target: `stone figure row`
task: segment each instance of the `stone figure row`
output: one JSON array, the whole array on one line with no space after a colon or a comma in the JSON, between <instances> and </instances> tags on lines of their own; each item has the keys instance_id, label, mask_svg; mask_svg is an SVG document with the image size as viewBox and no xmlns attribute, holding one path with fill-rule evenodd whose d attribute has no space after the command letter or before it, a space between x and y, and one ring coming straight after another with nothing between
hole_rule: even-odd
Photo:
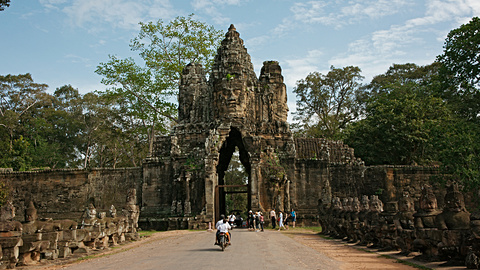
<instances>
[{"instance_id":1,"label":"stone figure row","mask_svg":"<svg viewBox=\"0 0 480 270\"><path fill-rule=\"evenodd\" d=\"M459 190L457 184L453 183L447 186L444 209L439 209L436 197L430 185L423 185L418 201L414 199L412 195L407 192L397 201L382 202L377 195L343 198L333 197L331 201L319 203L319 218L324 234L362 245L387 250L398 250L405 255L420 256L433 260L451 260L462 261L470 268L480 268L480 214L471 214L466 210L463 195Z\"/></svg>"},{"instance_id":2,"label":"stone figure row","mask_svg":"<svg viewBox=\"0 0 480 270\"><path fill-rule=\"evenodd\" d=\"M64 258L76 253L88 253L92 250L106 248L130 240L138 239L137 227L138 229L139 208L136 204L136 192L134 188L128 191L126 204L124 205L123 214L118 215L114 205L106 212L98 212L94 205L90 203L86 208L79 222L72 220L55 220L48 218L39 218L34 202L30 201L25 210L25 222L14 221L15 208L12 202L8 202L1 207L0 224L0 268L14 268L18 266L34 265L42 260L49 259Z\"/></svg>"}]
</instances>

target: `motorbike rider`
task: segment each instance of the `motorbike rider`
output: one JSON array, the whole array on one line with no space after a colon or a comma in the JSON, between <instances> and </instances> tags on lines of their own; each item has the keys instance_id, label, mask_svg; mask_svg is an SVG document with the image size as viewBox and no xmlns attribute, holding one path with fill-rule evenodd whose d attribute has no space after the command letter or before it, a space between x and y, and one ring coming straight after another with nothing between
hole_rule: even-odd
<instances>
[{"instance_id":1,"label":"motorbike rider","mask_svg":"<svg viewBox=\"0 0 480 270\"><path fill-rule=\"evenodd\" d=\"M230 239L231 241L231 236L229 230L231 230L231 227L224 215L222 215L223 219L219 220L216 227L217 228L216 239L216 245L218 242L218 237L220 233L225 233L227 237L228 242L229 246L231 244Z\"/></svg>"},{"instance_id":2,"label":"motorbike rider","mask_svg":"<svg viewBox=\"0 0 480 270\"><path fill-rule=\"evenodd\" d=\"M221 213L220 218L217 222L215 226L215 227L217 230L215 238L215 244L213 245L217 245L218 243L218 237L220 233L219 226L219 225L223 224L223 220L225 219L225 215Z\"/></svg>"}]
</instances>

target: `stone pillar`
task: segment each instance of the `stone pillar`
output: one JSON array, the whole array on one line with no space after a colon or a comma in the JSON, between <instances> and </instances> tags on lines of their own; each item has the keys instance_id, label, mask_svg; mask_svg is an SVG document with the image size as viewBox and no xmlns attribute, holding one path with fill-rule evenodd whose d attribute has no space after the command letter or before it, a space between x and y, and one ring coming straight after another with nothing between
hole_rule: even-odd
<instances>
[{"instance_id":1,"label":"stone pillar","mask_svg":"<svg viewBox=\"0 0 480 270\"><path fill-rule=\"evenodd\" d=\"M249 186L250 190L251 198L251 208L254 209L258 209L260 208L259 199L259 186L258 188L259 181L259 177L261 177L261 173L259 161L261 161L256 157L252 157L251 160L251 173Z\"/></svg>"}]
</instances>

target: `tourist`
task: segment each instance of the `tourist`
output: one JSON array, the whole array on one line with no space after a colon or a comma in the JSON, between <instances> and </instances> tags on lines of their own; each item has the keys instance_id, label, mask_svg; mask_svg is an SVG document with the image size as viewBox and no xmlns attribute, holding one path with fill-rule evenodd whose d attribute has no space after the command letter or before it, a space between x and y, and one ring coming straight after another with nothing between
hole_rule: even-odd
<instances>
[{"instance_id":1,"label":"tourist","mask_svg":"<svg viewBox=\"0 0 480 270\"><path fill-rule=\"evenodd\" d=\"M264 217L262 212L259 212L260 216L259 215L260 223L261 230L263 233L264 229Z\"/></svg>"},{"instance_id":2,"label":"tourist","mask_svg":"<svg viewBox=\"0 0 480 270\"><path fill-rule=\"evenodd\" d=\"M234 223L236 218L234 214L232 213L229 218L229 223L232 228L233 228Z\"/></svg>"},{"instance_id":3,"label":"tourist","mask_svg":"<svg viewBox=\"0 0 480 270\"><path fill-rule=\"evenodd\" d=\"M221 213L220 218L217 222L215 226L215 227L217 230L215 238L216 238L215 241L215 245L219 244L218 243L218 236L220 233L219 226L224 223L223 220L225 219L225 215Z\"/></svg>"},{"instance_id":4,"label":"tourist","mask_svg":"<svg viewBox=\"0 0 480 270\"><path fill-rule=\"evenodd\" d=\"M219 221L219 222L222 221L218 226L217 229L217 235L219 235L221 233L225 233L226 237L227 235L228 245L231 245L231 233L228 231L232 229L231 228L230 224L229 224L227 219L224 216L224 219ZM218 239L218 236L217 237ZM218 243L218 240L217 241Z\"/></svg>"},{"instance_id":5,"label":"tourist","mask_svg":"<svg viewBox=\"0 0 480 270\"><path fill-rule=\"evenodd\" d=\"M270 217L272 224L272 229L275 229L276 225L276 214L274 209L273 208L270 212Z\"/></svg>"},{"instance_id":6,"label":"tourist","mask_svg":"<svg viewBox=\"0 0 480 270\"><path fill-rule=\"evenodd\" d=\"M283 229L285 229L285 227L283 223L283 215L282 211L279 211L279 216L278 221L279 227L278 231L280 231L283 226Z\"/></svg>"},{"instance_id":7,"label":"tourist","mask_svg":"<svg viewBox=\"0 0 480 270\"><path fill-rule=\"evenodd\" d=\"M254 223L254 215L252 211L253 210L249 210L248 215L248 220L247 218L248 226L248 230L255 230Z\"/></svg>"},{"instance_id":8,"label":"tourist","mask_svg":"<svg viewBox=\"0 0 480 270\"><path fill-rule=\"evenodd\" d=\"M255 222L256 226L255 226L257 233L260 229L260 213L262 212L258 211L255 214Z\"/></svg>"},{"instance_id":9,"label":"tourist","mask_svg":"<svg viewBox=\"0 0 480 270\"><path fill-rule=\"evenodd\" d=\"M285 213L284 223L283 224L287 231L289 228L289 221L290 217L288 213Z\"/></svg>"},{"instance_id":10,"label":"tourist","mask_svg":"<svg viewBox=\"0 0 480 270\"><path fill-rule=\"evenodd\" d=\"M292 227L295 228L296 218L296 211L295 213L294 209L292 209L290 215L291 215Z\"/></svg>"}]
</instances>

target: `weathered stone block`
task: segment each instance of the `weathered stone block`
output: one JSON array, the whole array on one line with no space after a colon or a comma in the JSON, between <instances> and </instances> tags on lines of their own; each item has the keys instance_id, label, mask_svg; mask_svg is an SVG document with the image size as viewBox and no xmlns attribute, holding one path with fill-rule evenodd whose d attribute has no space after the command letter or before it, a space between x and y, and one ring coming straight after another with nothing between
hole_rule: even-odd
<instances>
[{"instance_id":1,"label":"weathered stone block","mask_svg":"<svg viewBox=\"0 0 480 270\"><path fill-rule=\"evenodd\" d=\"M66 258L72 255L72 250L67 246L60 246L58 250L58 257L61 258Z\"/></svg>"},{"instance_id":2,"label":"weathered stone block","mask_svg":"<svg viewBox=\"0 0 480 270\"><path fill-rule=\"evenodd\" d=\"M84 229L78 229L76 233L76 237L77 241L90 241L91 239L90 232L88 230Z\"/></svg>"},{"instance_id":3,"label":"weathered stone block","mask_svg":"<svg viewBox=\"0 0 480 270\"><path fill-rule=\"evenodd\" d=\"M44 259L49 260L53 260L58 259L58 251L55 249L49 249L51 250L46 250L46 251L41 253L41 258Z\"/></svg>"},{"instance_id":4,"label":"weathered stone block","mask_svg":"<svg viewBox=\"0 0 480 270\"><path fill-rule=\"evenodd\" d=\"M22 225L20 222L16 221L1 221L0 224L0 232L20 231L21 231L22 227Z\"/></svg>"},{"instance_id":5,"label":"weathered stone block","mask_svg":"<svg viewBox=\"0 0 480 270\"><path fill-rule=\"evenodd\" d=\"M50 247L50 241L38 241L34 242L24 242L24 243L20 248L20 253L26 253L32 251L37 251L42 252L46 250Z\"/></svg>"},{"instance_id":6,"label":"weathered stone block","mask_svg":"<svg viewBox=\"0 0 480 270\"><path fill-rule=\"evenodd\" d=\"M23 245L23 241L22 238L16 237L6 237L4 238L0 238L0 246L4 249L16 247Z\"/></svg>"},{"instance_id":7,"label":"weathered stone block","mask_svg":"<svg viewBox=\"0 0 480 270\"><path fill-rule=\"evenodd\" d=\"M9 237L19 237L23 234L22 233L21 231L11 231L7 232L0 232L0 238Z\"/></svg>"},{"instance_id":8,"label":"weathered stone block","mask_svg":"<svg viewBox=\"0 0 480 270\"><path fill-rule=\"evenodd\" d=\"M74 230L67 230L63 231L63 234L61 240L68 241L76 241L77 239L77 231L76 229Z\"/></svg>"}]
</instances>

